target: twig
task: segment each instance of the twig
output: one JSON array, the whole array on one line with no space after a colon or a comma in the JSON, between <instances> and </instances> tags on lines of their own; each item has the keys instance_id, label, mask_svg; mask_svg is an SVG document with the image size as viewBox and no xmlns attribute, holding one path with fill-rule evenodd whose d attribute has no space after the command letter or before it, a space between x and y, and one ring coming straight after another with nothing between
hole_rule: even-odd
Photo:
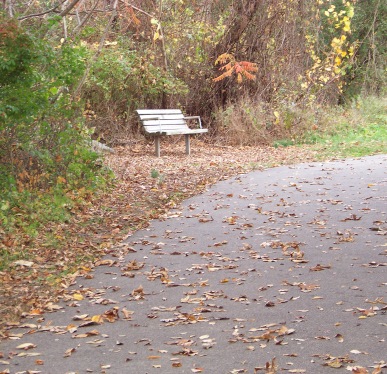
<instances>
[{"instance_id":1,"label":"twig","mask_svg":"<svg viewBox=\"0 0 387 374\"><path fill-rule=\"evenodd\" d=\"M82 20L80 24L76 26L71 35L72 37L76 35L77 35L78 31L80 30L90 17L95 10L99 2L99 0L96 0L96 1L93 7L86 15Z\"/></svg>"},{"instance_id":2,"label":"twig","mask_svg":"<svg viewBox=\"0 0 387 374\"><path fill-rule=\"evenodd\" d=\"M53 7L43 12L32 14L24 16L19 17L18 19L19 21L23 21L23 20L36 17L40 17L41 16L55 11L62 3L59 3Z\"/></svg>"}]
</instances>

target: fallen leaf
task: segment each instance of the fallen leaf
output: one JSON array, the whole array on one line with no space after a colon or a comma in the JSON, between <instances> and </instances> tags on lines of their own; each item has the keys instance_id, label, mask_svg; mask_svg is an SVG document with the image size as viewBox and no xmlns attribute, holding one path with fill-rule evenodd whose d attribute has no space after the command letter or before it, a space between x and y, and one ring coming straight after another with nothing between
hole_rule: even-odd
<instances>
[{"instance_id":1,"label":"fallen leaf","mask_svg":"<svg viewBox=\"0 0 387 374\"><path fill-rule=\"evenodd\" d=\"M127 310L124 306L124 308L122 308L122 312L124 316L123 319L126 320L132 320L132 316L134 313L134 311Z\"/></svg>"},{"instance_id":2,"label":"fallen leaf","mask_svg":"<svg viewBox=\"0 0 387 374\"><path fill-rule=\"evenodd\" d=\"M108 310L103 313L102 318L107 320L107 321L111 323L117 321L115 320L119 319L119 309L118 307L114 307Z\"/></svg>"},{"instance_id":3,"label":"fallen leaf","mask_svg":"<svg viewBox=\"0 0 387 374\"><path fill-rule=\"evenodd\" d=\"M337 338L340 343L342 343L344 340L343 336L340 334L338 334L334 337Z\"/></svg>"},{"instance_id":4,"label":"fallen leaf","mask_svg":"<svg viewBox=\"0 0 387 374\"><path fill-rule=\"evenodd\" d=\"M332 268L331 267L331 265L323 265L317 264L317 265L311 268L310 267L310 271L322 271L328 269Z\"/></svg>"},{"instance_id":5,"label":"fallen leaf","mask_svg":"<svg viewBox=\"0 0 387 374\"><path fill-rule=\"evenodd\" d=\"M79 301L83 300L84 299L83 295L79 293L75 293L74 295L73 293L73 299Z\"/></svg>"},{"instance_id":6,"label":"fallen leaf","mask_svg":"<svg viewBox=\"0 0 387 374\"><path fill-rule=\"evenodd\" d=\"M13 264L18 266L31 267L34 265L34 262L30 261L22 260L17 260L19 261L14 261Z\"/></svg>"},{"instance_id":7,"label":"fallen leaf","mask_svg":"<svg viewBox=\"0 0 387 374\"><path fill-rule=\"evenodd\" d=\"M65 359L66 357L70 357L76 350L76 348L70 348L66 350L64 354Z\"/></svg>"},{"instance_id":8,"label":"fallen leaf","mask_svg":"<svg viewBox=\"0 0 387 374\"><path fill-rule=\"evenodd\" d=\"M343 363L338 359L340 358L337 358L334 360L324 364L324 366L328 366L334 368L339 368L343 366Z\"/></svg>"},{"instance_id":9,"label":"fallen leaf","mask_svg":"<svg viewBox=\"0 0 387 374\"><path fill-rule=\"evenodd\" d=\"M372 374L380 374L382 373L381 369L382 369L380 365L378 366L373 370Z\"/></svg>"},{"instance_id":10,"label":"fallen leaf","mask_svg":"<svg viewBox=\"0 0 387 374\"><path fill-rule=\"evenodd\" d=\"M111 259L103 259L101 260L96 261L94 265L97 266L102 266L106 265L111 267L112 266L117 262Z\"/></svg>"},{"instance_id":11,"label":"fallen leaf","mask_svg":"<svg viewBox=\"0 0 387 374\"><path fill-rule=\"evenodd\" d=\"M276 363L276 358L274 357L271 362L266 362L265 369L266 367L266 374L275 374L277 373L278 365Z\"/></svg>"},{"instance_id":12,"label":"fallen leaf","mask_svg":"<svg viewBox=\"0 0 387 374\"><path fill-rule=\"evenodd\" d=\"M366 368L362 367L353 367L352 369L352 373L357 374L369 374L368 370Z\"/></svg>"},{"instance_id":13,"label":"fallen leaf","mask_svg":"<svg viewBox=\"0 0 387 374\"><path fill-rule=\"evenodd\" d=\"M19 349L28 350L34 348L36 348L36 345L32 343L24 343L19 345L15 348Z\"/></svg>"}]
</instances>

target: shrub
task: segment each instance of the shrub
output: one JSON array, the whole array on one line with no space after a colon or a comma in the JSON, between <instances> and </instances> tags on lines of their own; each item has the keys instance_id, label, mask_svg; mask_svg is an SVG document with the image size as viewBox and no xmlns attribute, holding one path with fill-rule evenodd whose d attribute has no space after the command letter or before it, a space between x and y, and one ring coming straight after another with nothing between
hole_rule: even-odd
<instances>
[{"instance_id":1,"label":"shrub","mask_svg":"<svg viewBox=\"0 0 387 374\"><path fill-rule=\"evenodd\" d=\"M76 83L83 72L85 51L82 47L67 44L52 46L45 41L24 30L13 20L2 18L0 17L0 180L0 220L5 230L11 231L16 228L36 227L50 216L54 219L65 216L58 213L58 209L64 212L71 204L71 200L66 196L74 193L72 191L83 188L93 188L102 182L98 176L100 172L96 162L98 155L89 149L90 132L85 126L78 107L71 99L69 92ZM60 201L68 201L68 207ZM36 215L37 211L45 214Z\"/></svg>"}]
</instances>

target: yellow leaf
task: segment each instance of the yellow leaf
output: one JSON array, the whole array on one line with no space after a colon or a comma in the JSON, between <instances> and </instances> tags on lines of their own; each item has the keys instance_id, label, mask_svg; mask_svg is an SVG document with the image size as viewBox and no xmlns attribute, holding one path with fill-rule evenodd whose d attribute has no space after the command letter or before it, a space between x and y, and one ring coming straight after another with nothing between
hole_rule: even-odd
<instances>
[{"instance_id":1,"label":"yellow leaf","mask_svg":"<svg viewBox=\"0 0 387 374\"><path fill-rule=\"evenodd\" d=\"M157 30L154 34L153 39L155 41L159 39L160 37L160 35L158 31Z\"/></svg>"},{"instance_id":2,"label":"yellow leaf","mask_svg":"<svg viewBox=\"0 0 387 374\"><path fill-rule=\"evenodd\" d=\"M335 360L328 363L327 362L327 366L334 368L339 368L343 366L342 362L337 358Z\"/></svg>"},{"instance_id":3,"label":"yellow leaf","mask_svg":"<svg viewBox=\"0 0 387 374\"><path fill-rule=\"evenodd\" d=\"M91 321L97 323L101 323L103 322L103 318L102 315L95 315L91 317Z\"/></svg>"},{"instance_id":4,"label":"yellow leaf","mask_svg":"<svg viewBox=\"0 0 387 374\"><path fill-rule=\"evenodd\" d=\"M77 293L73 295L73 299L76 300L80 301L84 299L83 295L79 293Z\"/></svg>"},{"instance_id":5,"label":"yellow leaf","mask_svg":"<svg viewBox=\"0 0 387 374\"><path fill-rule=\"evenodd\" d=\"M57 184L62 184L66 183L66 179L60 176L58 176L57 179Z\"/></svg>"}]
</instances>

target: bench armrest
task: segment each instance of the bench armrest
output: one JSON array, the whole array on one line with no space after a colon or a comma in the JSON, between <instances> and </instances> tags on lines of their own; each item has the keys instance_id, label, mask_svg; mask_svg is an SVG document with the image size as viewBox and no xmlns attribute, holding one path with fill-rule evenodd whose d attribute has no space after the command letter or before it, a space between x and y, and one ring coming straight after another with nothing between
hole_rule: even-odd
<instances>
[{"instance_id":1,"label":"bench armrest","mask_svg":"<svg viewBox=\"0 0 387 374\"><path fill-rule=\"evenodd\" d=\"M197 119L199 124L199 128L202 128L202 125L200 116L188 116L183 118L186 120L187 118L188 120L191 119Z\"/></svg>"}]
</instances>

